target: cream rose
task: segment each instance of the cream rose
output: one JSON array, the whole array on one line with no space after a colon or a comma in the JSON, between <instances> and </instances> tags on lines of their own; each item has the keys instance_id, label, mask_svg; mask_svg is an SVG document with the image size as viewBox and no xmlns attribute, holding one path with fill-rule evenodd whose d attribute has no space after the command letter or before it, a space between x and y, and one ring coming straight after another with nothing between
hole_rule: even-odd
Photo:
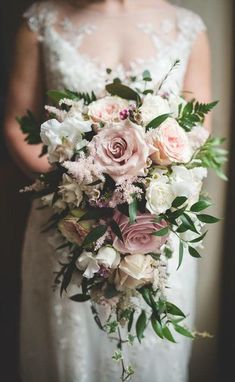
<instances>
[{"instance_id":1,"label":"cream rose","mask_svg":"<svg viewBox=\"0 0 235 382\"><path fill-rule=\"evenodd\" d=\"M77 207L79 207L81 203L83 198L83 194L78 182L77 182L66 174L63 174L63 180L62 185L59 186L59 194L61 195L62 199L65 203L73 204Z\"/></svg>"},{"instance_id":2,"label":"cream rose","mask_svg":"<svg viewBox=\"0 0 235 382\"><path fill-rule=\"evenodd\" d=\"M120 120L120 112L129 107L129 105L128 101L121 98L117 96L108 96L93 102L88 106L88 114L93 121L96 122L101 122L105 123L110 122L119 122Z\"/></svg>"},{"instance_id":3,"label":"cream rose","mask_svg":"<svg viewBox=\"0 0 235 382\"><path fill-rule=\"evenodd\" d=\"M147 144L145 140L145 133L141 127L127 120L121 124L113 124L99 131L88 146L96 164L103 170L103 172L108 174L117 182L121 181L121 180L140 175L144 175L144 170L145 170L148 157L153 151L150 145Z\"/></svg>"},{"instance_id":4,"label":"cream rose","mask_svg":"<svg viewBox=\"0 0 235 382\"><path fill-rule=\"evenodd\" d=\"M144 285L152 282L154 278L154 266L153 268L154 260L150 255L137 254L135 255L129 255L124 258L121 262L117 271L115 275L115 285L118 290L129 289L133 289Z\"/></svg>"},{"instance_id":5,"label":"cream rose","mask_svg":"<svg viewBox=\"0 0 235 382\"><path fill-rule=\"evenodd\" d=\"M159 96L150 94L147 94L140 109L142 117L143 123L146 125L150 122L155 118L163 114L171 113L170 112L170 108L167 100Z\"/></svg>"},{"instance_id":6,"label":"cream rose","mask_svg":"<svg viewBox=\"0 0 235 382\"><path fill-rule=\"evenodd\" d=\"M169 165L173 163L186 163L190 161L192 155L192 151L190 145L186 132L180 126L174 118L169 118L164 122L156 129L150 131L148 136L150 143L157 149L151 156L152 161L157 164L162 165Z\"/></svg>"}]
</instances>

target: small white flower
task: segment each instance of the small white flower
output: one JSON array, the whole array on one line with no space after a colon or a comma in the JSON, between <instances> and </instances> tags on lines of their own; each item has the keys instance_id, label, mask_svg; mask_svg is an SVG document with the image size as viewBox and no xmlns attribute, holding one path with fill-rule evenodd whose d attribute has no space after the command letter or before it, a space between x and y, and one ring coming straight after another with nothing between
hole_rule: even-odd
<instances>
[{"instance_id":1,"label":"small white flower","mask_svg":"<svg viewBox=\"0 0 235 382\"><path fill-rule=\"evenodd\" d=\"M163 114L171 113L170 112L170 108L167 100L163 98L160 96L149 94L147 94L140 109L142 117L142 119L145 125L146 125L150 122L155 118Z\"/></svg>"},{"instance_id":2,"label":"small white flower","mask_svg":"<svg viewBox=\"0 0 235 382\"><path fill-rule=\"evenodd\" d=\"M61 196L63 201L66 203L76 205L74 206L79 207L83 199L83 194L78 182L70 177L66 174L63 174L63 181L62 185L59 186L59 192Z\"/></svg>"},{"instance_id":3,"label":"small white flower","mask_svg":"<svg viewBox=\"0 0 235 382\"><path fill-rule=\"evenodd\" d=\"M55 119L51 119L45 122L41 126L41 137L42 141L48 148L48 154L50 163L59 162L63 162L63 161L71 158L75 150L79 150L87 144L87 141L83 139L82 134L91 130L91 121L85 121L80 112L64 119L64 121L60 122Z\"/></svg>"},{"instance_id":4,"label":"small white flower","mask_svg":"<svg viewBox=\"0 0 235 382\"><path fill-rule=\"evenodd\" d=\"M109 246L105 246L105 247L100 248L96 257L96 259L100 265L103 265L108 268L117 268L120 262L120 255L113 247Z\"/></svg>"},{"instance_id":5,"label":"small white flower","mask_svg":"<svg viewBox=\"0 0 235 382\"><path fill-rule=\"evenodd\" d=\"M147 202L146 207L152 214L156 214L157 215L163 213L168 209L170 208L175 197L170 184L169 185L169 180L167 176L163 175L158 177L155 174L155 177L151 180L149 185L147 188L146 192L146 196Z\"/></svg>"},{"instance_id":6,"label":"small white flower","mask_svg":"<svg viewBox=\"0 0 235 382\"><path fill-rule=\"evenodd\" d=\"M95 273L97 273L98 272L100 268L96 259L95 255L91 252L84 251L79 257L77 261L76 260L76 265L79 270L84 271L83 276L89 279L93 277Z\"/></svg>"},{"instance_id":7,"label":"small white flower","mask_svg":"<svg viewBox=\"0 0 235 382\"><path fill-rule=\"evenodd\" d=\"M55 193L51 193L49 194L42 197L41 196L41 200L44 206L53 207L54 210L56 211L60 211L66 208L66 204L60 199L57 199L54 204L53 202L54 194Z\"/></svg>"}]
</instances>

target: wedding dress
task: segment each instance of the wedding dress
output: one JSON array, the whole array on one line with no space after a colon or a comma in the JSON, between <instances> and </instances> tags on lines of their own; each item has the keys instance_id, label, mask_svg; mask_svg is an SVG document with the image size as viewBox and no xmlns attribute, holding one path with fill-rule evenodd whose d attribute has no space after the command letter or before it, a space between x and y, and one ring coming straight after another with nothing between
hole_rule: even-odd
<instances>
[{"instance_id":1,"label":"wedding dress","mask_svg":"<svg viewBox=\"0 0 235 382\"><path fill-rule=\"evenodd\" d=\"M198 15L179 7L156 1L156 7L147 7L141 10L137 8L131 14L120 16L101 14L97 11L86 9L79 11L64 2L45 2L35 3L24 15L31 30L36 33L41 47L48 89L61 89L66 88L71 90L100 93L106 84L118 76L121 80L132 81L132 85L137 87L143 71L147 69L151 72L154 86L158 86L177 58L181 62L164 83L162 92L173 91L176 95L181 92L188 61L192 47L198 35L205 30L204 24ZM21 369L23 382L119 382L119 366L111 359L116 344L109 341L104 333L99 330L90 311L89 303L81 304L70 301L66 295L61 298L58 290L52 291L54 273L58 268L58 261L49 240L51 233L41 233L41 228L49 215L48 211L36 209L38 203L33 203L27 229L23 254L22 279L21 350ZM150 327L147 331L141 345L129 346L127 352L129 361L137 371L132 381L137 382L186 382L188 378L188 367L191 350L191 340L177 336L177 345L158 339ZM186 255L182 267L176 272L178 258L176 254L169 262L170 279L167 299L177 305L188 315L187 322L189 328L193 326L195 305L196 260ZM117 30L121 37L116 41Z\"/></svg>"}]
</instances>

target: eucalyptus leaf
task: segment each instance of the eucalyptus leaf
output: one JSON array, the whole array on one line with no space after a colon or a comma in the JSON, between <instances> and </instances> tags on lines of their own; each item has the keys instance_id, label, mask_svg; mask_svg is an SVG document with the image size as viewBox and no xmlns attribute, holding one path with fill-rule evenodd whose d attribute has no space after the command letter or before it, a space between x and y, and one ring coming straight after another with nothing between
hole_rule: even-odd
<instances>
[{"instance_id":1,"label":"eucalyptus leaf","mask_svg":"<svg viewBox=\"0 0 235 382\"><path fill-rule=\"evenodd\" d=\"M89 295L77 294L72 296L71 295L70 300L77 302L84 302L90 300L90 296Z\"/></svg>"},{"instance_id":2,"label":"eucalyptus leaf","mask_svg":"<svg viewBox=\"0 0 235 382\"><path fill-rule=\"evenodd\" d=\"M201 258L201 256L197 250L193 247L189 246L188 248L189 252L190 255L195 258Z\"/></svg>"},{"instance_id":3,"label":"eucalyptus leaf","mask_svg":"<svg viewBox=\"0 0 235 382\"><path fill-rule=\"evenodd\" d=\"M174 327L175 331L184 336L190 338L194 339L195 338L191 332L187 329L184 327L177 324L174 324Z\"/></svg>"},{"instance_id":4,"label":"eucalyptus leaf","mask_svg":"<svg viewBox=\"0 0 235 382\"><path fill-rule=\"evenodd\" d=\"M134 100L135 101L139 104L141 100L140 101L140 97L138 93L129 87L120 83L114 82L116 83L113 83L106 85L106 89L110 94L114 96L118 96L124 99L130 100Z\"/></svg>"},{"instance_id":5,"label":"eucalyptus leaf","mask_svg":"<svg viewBox=\"0 0 235 382\"><path fill-rule=\"evenodd\" d=\"M133 199L132 203L129 204L129 219L131 224L135 223L137 214L137 201L136 197L133 197Z\"/></svg>"},{"instance_id":6,"label":"eucalyptus leaf","mask_svg":"<svg viewBox=\"0 0 235 382\"><path fill-rule=\"evenodd\" d=\"M180 240L179 247L179 261L178 265L177 270L179 269L181 265L183 260L184 250L184 245L182 241L183 240Z\"/></svg>"},{"instance_id":7,"label":"eucalyptus leaf","mask_svg":"<svg viewBox=\"0 0 235 382\"><path fill-rule=\"evenodd\" d=\"M171 342L176 343L176 342L170 330L167 326L165 326L162 328L162 332L164 337L165 338Z\"/></svg>"},{"instance_id":8,"label":"eucalyptus leaf","mask_svg":"<svg viewBox=\"0 0 235 382\"><path fill-rule=\"evenodd\" d=\"M142 339L147 325L147 320L146 313L143 309L137 320L136 325L136 331L137 337L139 341L140 343Z\"/></svg>"},{"instance_id":9,"label":"eucalyptus leaf","mask_svg":"<svg viewBox=\"0 0 235 382\"><path fill-rule=\"evenodd\" d=\"M201 215L197 215L197 217L201 222L209 224L213 224L218 222L221 220L218 218L214 217L210 215L204 214L199 214Z\"/></svg>"},{"instance_id":10,"label":"eucalyptus leaf","mask_svg":"<svg viewBox=\"0 0 235 382\"><path fill-rule=\"evenodd\" d=\"M107 230L107 225L100 225L96 227L90 232L88 234L85 238L82 246L85 247L86 247L95 242L105 234Z\"/></svg>"},{"instance_id":11,"label":"eucalyptus leaf","mask_svg":"<svg viewBox=\"0 0 235 382\"><path fill-rule=\"evenodd\" d=\"M155 231L151 234L154 236L160 237L165 236L167 235L169 231L169 227L165 227L157 231Z\"/></svg>"},{"instance_id":12,"label":"eucalyptus leaf","mask_svg":"<svg viewBox=\"0 0 235 382\"><path fill-rule=\"evenodd\" d=\"M162 326L159 321L155 319L154 315L151 316L151 321L152 327L155 333L162 339L164 338L162 327Z\"/></svg>"},{"instance_id":13,"label":"eucalyptus leaf","mask_svg":"<svg viewBox=\"0 0 235 382\"><path fill-rule=\"evenodd\" d=\"M199 212L211 206L211 202L209 200L203 199L196 203L191 206L190 210L193 212Z\"/></svg>"},{"instance_id":14,"label":"eucalyptus leaf","mask_svg":"<svg viewBox=\"0 0 235 382\"><path fill-rule=\"evenodd\" d=\"M147 132L150 128L154 129L160 126L170 115L168 112L167 114L163 114L155 118L147 124L146 129Z\"/></svg>"},{"instance_id":15,"label":"eucalyptus leaf","mask_svg":"<svg viewBox=\"0 0 235 382\"><path fill-rule=\"evenodd\" d=\"M183 196L179 196L175 198L172 204L172 206L173 208L177 208L181 206L187 201L187 197Z\"/></svg>"},{"instance_id":16,"label":"eucalyptus leaf","mask_svg":"<svg viewBox=\"0 0 235 382\"><path fill-rule=\"evenodd\" d=\"M168 313L175 316L186 317L184 313L175 305L174 304L167 301L166 304L166 308Z\"/></svg>"},{"instance_id":17,"label":"eucalyptus leaf","mask_svg":"<svg viewBox=\"0 0 235 382\"><path fill-rule=\"evenodd\" d=\"M113 218L110 222L110 226L112 231L119 239L120 240L123 242L123 238L121 230L119 226L115 220Z\"/></svg>"},{"instance_id":18,"label":"eucalyptus leaf","mask_svg":"<svg viewBox=\"0 0 235 382\"><path fill-rule=\"evenodd\" d=\"M192 240L190 240L190 243L196 243L200 242L204 239L208 232L207 230L205 233L196 238Z\"/></svg>"}]
</instances>

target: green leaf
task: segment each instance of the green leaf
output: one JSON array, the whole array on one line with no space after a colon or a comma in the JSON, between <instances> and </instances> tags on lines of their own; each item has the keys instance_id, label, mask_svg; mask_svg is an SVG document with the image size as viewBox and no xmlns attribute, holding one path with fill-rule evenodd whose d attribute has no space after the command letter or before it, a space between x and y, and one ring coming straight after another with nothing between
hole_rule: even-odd
<instances>
[{"instance_id":1,"label":"green leaf","mask_svg":"<svg viewBox=\"0 0 235 382\"><path fill-rule=\"evenodd\" d=\"M136 197L133 197L133 200L131 204L129 204L129 219L131 224L132 224L136 221L137 211L137 201Z\"/></svg>"},{"instance_id":2,"label":"green leaf","mask_svg":"<svg viewBox=\"0 0 235 382\"><path fill-rule=\"evenodd\" d=\"M163 228L157 231L155 231L151 234L154 236L160 237L165 236L167 235L169 231L169 227L164 227L166 228Z\"/></svg>"},{"instance_id":3,"label":"green leaf","mask_svg":"<svg viewBox=\"0 0 235 382\"><path fill-rule=\"evenodd\" d=\"M194 339L195 338L191 332L187 329L186 328L176 324L174 324L174 327L175 331L184 336L190 338Z\"/></svg>"},{"instance_id":4,"label":"green leaf","mask_svg":"<svg viewBox=\"0 0 235 382\"><path fill-rule=\"evenodd\" d=\"M168 112L167 114L163 114L155 118L147 124L146 129L147 132L150 128L154 128L152 129L159 127L170 115Z\"/></svg>"},{"instance_id":5,"label":"green leaf","mask_svg":"<svg viewBox=\"0 0 235 382\"><path fill-rule=\"evenodd\" d=\"M92 208L90 207L88 211L79 218L79 221L88 220L95 220L106 217L112 217L114 212L115 211L111 208Z\"/></svg>"},{"instance_id":6,"label":"green leaf","mask_svg":"<svg viewBox=\"0 0 235 382\"><path fill-rule=\"evenodd\" d=\"M162 327L162 326L159 321L155 319L154 315L151 316L151 321L152 327L156 334L162 339L164 338Z\"/></svg>"},{"instance_id":7,"label":"green leaf","mask_svg":"<svg viewBox=\"0 0 235 382\"><path fill-rule=\"evenodd\" d=\"M114 96L118 96L124 99L130 100L134 100L135 101L139 104L141 102L139 94L135 91L129 87L120 83L113 83L106 85L106 89L110 94Z\"/></svg>"},{"instance_id":8,"label":"green leaf","mask_svg":"<svg viewBox=\"0 0 235 382\"><path fill-rule=\"evenodd\" d=\"M82 245L84 247L86 247L95 242L105 234L107 230L107 225L101 225L96 227L90 232L89 232L87 236L86 236Z\"/></svg>"},{"instance_id":9,"label":"green leaf","mask_svg":"<svg viewBox=\"0 0 235 382\"><path fill-rule=\"evenodd\" d=\"M135 310L132 310L132 311L129 318L128 323L128 332L131 332L132 327L134 318Z\"/></svg>"},{"instance_id":10,"label":"green leaf","mask_svg":"<svg viewBox=\"0 0 235 382\"><path fill-rule=\"evenodd\" d=\"M139 291L141 294L146 303L151 307L152 306L151 303L150 296L150 292L148 288L146 287L141 287L143 288L139 289Z\"/></svg>"},{"instance_id":11,"label":"green leaf","mask_svg":"<svg viewBox=\"0 0 235 382\"><path fill-rule=\"evenodd\" d=\"M115 220L114 219L110 221L110 226L113 232L119 239L120 240L123 242L123 238L122 233L119 226Z\"/></svg>"},{"instance_id":12,"label":"green leaf","mask_svg":"<svg viewBox=\"0 0 235 382\"><path fill-rule=\"evenodd\" d=\"M203 199L196 203L191 206L190 210L193 212L199 212L211 206L211 202L209 200Z\"/></svg>"},{"instance_id":13,"label":"green leaf","mask_svg":"<svg viewBox=\"0 0 235 382\"><path fill-rule=\"evenodd\" d=\"M195 229L195 225L194 223L190 217L190 216L185 213L183 213L183 214L180 218L185 227L189 228L187 229L193 232L198 234L198 232L196 228Z\"/></svg>"},{"instance_id":14,"label":"green leaf","mask_svg":"<svg viewBox=\"0 0 235 382\"><path fill-rule=\"evenodd\" d=\"M209 224L213 224L219 222L221 219L214 217L210 215L204 214L199 214L201 215L197 215L197 217L201 222Z\"/></svg>"},{"instance_id":15,"label":"green leaf","mask_svg":"<svg viewBox=\"0 0 235 382\"><path fill-rule=\"evenodd\" d=\"M32 112L28 110L26 115L19 117L16 118L17 122L18 122L23 133L26 135L25 140L28 144L32 144L33 145L41 143L40 128L40 122L36 120L36 118Z\"/></svg>"},{"instance_id":16,"label":"green leaf","mask_svg":"<svg viewBox=\"0 0 235 382\"><path fill-rule=\"evenodd\" d=\"M143 80L146 81L152 81L151 75L149 71L150 70L145 70L142 75L143 76Z\"/></svg>"},{"instance_id":17,"label":"green leaf","mask_svg":"<svg viewBox=\"0 0 235 382\"><path fill-rule=\"evenodd\" d=\"M187 201L187 197L183 196L179 196L175 198L172 204L172 206L173 208L177 208L181 206Z\"/></svg>"},{"instance_id":18,"label":"green leaf","mask_svg":"<svg viewBox=\"0 0 235 382\"><path fill-rule=\"evenodd\" d=\"M169 302L166 302L166 308L168 313L175 316L184 317L184 318L186 317L184 313L175 305Z\"/></svg>"},{"instance_id":19,"label":"green leaf","mask_svg":"<svg viewBox=\"0 0 235 382\"><path fill-rule=\"evenodd\" d=\"M190 255L195 258L201 258L201 256L198 252L194 247L189 246L188 248L189 252Z\"/></svg>"},{"instance_id":20,"label":"green leaf","mask_svg":"<svg viewBox=\"0 0 235 382\"><path fill-rule=\"evenodd\" d=\"M179 247L179 261L178 265L177 270L179 269L181 265L183 260L184 250L184 245L182 241L183 240L180 240Z\"/></svg>"},{"instance_id":21,"label":"green leaf","mask_svg":"<svg viewBox=\"0 0 235 382\"><path fill-rule=\"evenodd\" d=\"M162 328L162 332L164 337L165 338L171 342L176 343L176 342L170 330L167 326L165 326Z\"/></svg>"},{"instance_id":22,"label":"green leaf","mask_svg":"<svg viewBox=\"0 0 235 382\"><path fill-rule=\"evenodd\" d=\"M84 302L90 300L90 296L89 295L77 294L75 296L74 294L71 298L70 296L70 300L77 302Z\"/></svg>"},{"instance_id":23,"label":"green leaf","mask_svg":"<svg viewBox=\"0 0 235 382\"><path fill-rule=\"evenodd\" d=\"M193 243L197 243L202 241L207 234L208 232L207 230L205 233L194 239L188 242Z\"/></svg>"},{"instance_id":24,"label":"green leaf","mask_svg":"<svg viewBox=\"0 0 235 382\"><path fill-rule=\"evenodd\" d=\"M144 310L142 310L141 314L140 314L136 323L136 330L137 337L138 339L140 343L142 339L147 325L147 319L146 314Z\"/></svg>"}]
</instances>

